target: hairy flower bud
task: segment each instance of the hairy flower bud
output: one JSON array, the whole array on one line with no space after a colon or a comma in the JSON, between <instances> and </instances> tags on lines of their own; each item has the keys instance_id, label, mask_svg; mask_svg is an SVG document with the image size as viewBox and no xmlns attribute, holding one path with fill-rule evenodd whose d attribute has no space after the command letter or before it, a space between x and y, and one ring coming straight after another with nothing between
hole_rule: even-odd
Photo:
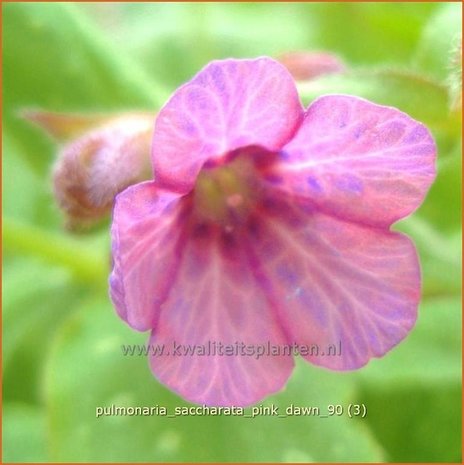
<instances>
[{"instance_id":1,"label":"hairy flower bud","mask_svg":"<svg viewBox=\"0 0 464 465\"><path fill-rule=\"evenodd\" d=\"M277 58L289 71L291 73L295 80L308 80L313 79L321 75L339 73L344 72L346 68L342 61L336 55L323 52L316 52L296 51L282 54Z\"/></svg>"},{"instance_id":2,"label":"hairy flower bud","mask_svg":"<svg viewBox=\"0 0 464 465\"><path fill-rule=\"evenodd\" d=\"M53 170L53 187L56 200L66 216L66 226L73 230L93 225L110 213L116 195L129 186L152 177L150 159L150 149L153 126L153 115L133 113L111 118L98 127L85 133L78 138L64 146L60 152Z\"/></svg>"}]
</instances>

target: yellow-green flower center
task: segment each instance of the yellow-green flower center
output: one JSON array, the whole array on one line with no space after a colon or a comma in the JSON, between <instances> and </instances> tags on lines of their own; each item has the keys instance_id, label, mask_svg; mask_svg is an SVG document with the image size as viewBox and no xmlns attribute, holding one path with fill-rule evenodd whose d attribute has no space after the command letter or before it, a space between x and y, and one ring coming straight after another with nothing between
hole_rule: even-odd
<instances>
[{"instance_id":1,"label":"yellow-green flower center","mask_svg":"<svg viewBox=\"0 0 464 465\"><path fill-rule=\"evenodd\" d=\"M255 201L257 193L253 187L253 179L254 169L251 163L246 160L237 160L237 159L226 165L203 170L198 177L194 193L195 210L199 218L221 225L226 231L231 230L246 217Z\"/></svg>"}]
</instances>

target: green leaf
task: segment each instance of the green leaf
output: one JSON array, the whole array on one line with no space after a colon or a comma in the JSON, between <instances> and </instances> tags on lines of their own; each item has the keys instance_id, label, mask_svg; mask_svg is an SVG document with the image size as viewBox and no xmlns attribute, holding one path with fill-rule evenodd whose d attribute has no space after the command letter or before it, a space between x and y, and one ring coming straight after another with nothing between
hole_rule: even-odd
<instances>
[{"instance_id":1,"label":"green leaf","mask_svg":"<svg viewBox=\"0 0 464 465\"><path fill-rule=\"evenodd\" d=\"M3 463L10 463L47 462L45 435L46 430L45 426L45 416L42 410L38 408L23 404L15 403L5 403L3 407L2 429Z\"/></svg>"},{"instance_id":2,"label":"green leaf","mask_svg":"<svg viewBox=\"0 0 464 465\"><path fill-rule=\"evenodd\" d=\"M313 48L323 48L340 53L350 61L361 64L374 63L406 63L410 58L419 39L423 25L434 10L436 5L423 3L391 2L382 3L376 2L336 2L332 3L324 2L317 3L306 3L306 14L308 21L308 30Z\"/></svg>"},{"instance_id":3,"label":"green leaf","mask_svg":"<svg viewBox=\"0 0 464 465\"><path fill-rule=\"evenodd\" d=\"M419 210L409 217L395 225L394 229L406 232L414 241L418 249L422 267L423 283L423 294L427 296L442 295L458 295L461 291L461 233L462 229L461 216L461 185L462 159L460 151L460 143L452 154L443 158L438 157L437 168L437 177Z\"/></svg>"},{"instance_id":4,"label":"green leaf","mask_svg":"<svg viewBox=\"0 0 464 465\"><path fill-rule=\"evenodd\" d=\"M51 188L47 189L43 179L31 170L25 160L17 155L19 148L8 134L4 134L2 142L2 185L3 193L2 200L3 214L12 218L30 221L33 222L38 221L43 224L57 223L57 218L56 211L51 210Z\"/></svg>"},{"instance_id":5,"label":"green leaf","mask_svg":"<svg viewBox=\"0 0 464 465\"><path fill-rule=\"evenodd\" d=\"M3 298L3 319L4 333L2 342L4 367L8 367L9 360L14 351L20 344L21 339L43 318L44 302L46 306L45 310L54 313L54 307L47 304L47 297L57 295L63 287L69 284L69 278L66 273L61 270L51 270L39 262L29 260L22 258L17 258L13 261L7 263L2 284Z\"/></svg>"},{"instance_id":6,"label":"green leaf","mask_svg":"<svg viewBox=\"0 0 464 465\"><path fill-rule=\"evenodd\" d=\"M73 310L76 304L87 291L71 284L68 273L63 270L51 268L39 261L18 257L4 264L3 289L3 325L4 331L2 343L3 353L4 387L3 393L4 399L18 401L39 403L41 397L40 392L44 365L48 352L52 335L60 325Z\"/></svg>"},{"instance_id":7,"label":"green leaf","mask_svg":"<svg viewBox=\"0 0 464 465\"><path fill-rule=\"evenodd\" d=\"M461 231L457 230L453 235L449 234L445 236L439 233L428 223L419 217L420 216L413 216L395 225L394 229L407 233L413 239L419 253L421 267L423 280L423 296L429 297L438 296L455 296L460 294L461 290Z\"/></svg>"},{"instance_id":8,"label":"green leaf","mask_svg":"<svg viewBox=\"0 0 464 465\"><path fill-rule=\"evenodd\" d=\"M354 3L219 3L179 3L171 4L155 3L135 4L127 3L113 4L104 8L99 5L83 5L84 10L95 19L108 34L112 34L117 45L137 57L150 73L160 77L171 89L188 79L210 60L231 57L251 57L263 55L275 55L294 50L325 50L340 54L348 60L357 63L408 63L421 35L423 26L436 8L434 4ZM112 19L111 23L107 20L108 14Z\"/></svg>"},{"instance_id":9,"label":"green leaf","mask_svg":"<svg viewBox=\"0 0 464 465\"><path fill-rule=\"evenodd\" d=\"M459 383L461 378L461 305L460 298L437 298L428 299L421 304L416 325L406 339L397 347L381 359L373 360L356 374L363 382L376 388L382 386L386 389L401 386L438 386L445 383Z\"/></svg>"},{"instance_id":10,"label":"green leaf","mask_svg":"<svg viewBox=\"0 0 464 465\"><path fill-rule=\"evenodd\" d=\"M31 106L63 111L102 110L106 111L134 107L142 107L154 110L165 101L166 93L150 80L124 52L112 47L110 40L106 39L81 12L75 4L57 3L10 3L3 7L4 111L5 128L21 149L16 155L23 155L34 169L43 174L49 165L51 148L44 137L18 116L20 110Z\"/></svg>"},{"instance_id":11,"label":"green leaf","mask_svg":"<svg viewBox=\"0 0 464 465\"><path fill-rule=\"evenodd\" d=\"M452 58L452 52L456 53L462 37L462 4L459 2L447 2L439 6L424 28L413 64L420 70L424 71L430 75L443 81L448 77Z\"/></svg>"},{"instance_id":12,"label":"green leaf","mask_svg":"<svg viewBox=\"0 0 464 465\"><path fill-rule=\"evenodd\" d=\"M461 430L461 417L462 389L459 381L449 384L442 383L434 387L418 385L403 389L391 389L381 386L361 392L359 401L365 403L369 406L366 422L374 432L379 441L388 453L388 463L431 463L435 462L446 463L462 463L461 452L462 435ZM437 372L441 369L437 366Z\"/></svg>"},{"instance_id":13,"label":"green leaf","mask_svg":"<svg viewBox=\"0 0 464 465\"><path fill-rule=\"evenodd\" d=\"M378 440L387 452L387 462L403 462L425 463L436 462L461 462L461 313L461 299L455 298L428 299L420 306L418 322L407 339L380 360L374 360L354 375L361 381L361 388L356 402L365 404L368 410L366 421Z\"/></svg>"},{"instance_id":14,"label":"green leaf","mask_svg":"<svg viewBox=\"0 0 464 465\"><path fill-rule=\"evenodd\" d=\"M123 357L120 344L144 343L146 336L134 332L118 319L106 301L96 301L84 306L63 328L55 344L46 379L46 388L50 418L52 461L129 461L134 462L199 461L341 461L349 459L355 461L380 461L384 455L363 424L346 416L323 418L315 416L290 416L283 418L272 416L260 416L253 419L236 416L179 416L172 418L164 416L96 416L96 407L127 406L164 406L173 414L175 407L190 405L162 386L152 377L145 357ZM327 413L328 404L343 404L344 408L355 398L354 385L350 375L330 373L301 362L285 391L267 400L264 406L277 405L283 414L290 405L319 407L321 413Z\"/></svg>"},{"instance_id":15,"label":"green leaf","mask_svg":"<svg viewBox=\"0 0 464 465\"><path fill-rule=\"evenodd\" d=\"M254 57L264 55L275 55L284 51L312 47L307 35L311 30L311 18L307 15L303 6L296 3L221 3L209 2L162 3L125 3L112 4L110 8L103 8L99 5L91 4L84 7L87 13L97 18L101 27L114 37L115 43L120 47L129 51L148 71L152 75L156 75L173 91L179 85L189 79L211 60L234 57ZM106 18L111 11L113 20L110 24ZM114 34L115 27L119 33Z\"/></svg>"},{"instance_id":16,"label":"green leaf","mask_svg":"<svg viewBox=\"0 0 464 465\"><path fill-rule=\"evenodd\" d=\"M423 204L416 214L434 224L437 229L443 233L460 230L462 217L461 213L462 203L461 193L462 181L462 162L461 145L460 140L454 151L447 157L438 159L437 170L437 177L428 194Z\"/></svg>"}]
</instances>

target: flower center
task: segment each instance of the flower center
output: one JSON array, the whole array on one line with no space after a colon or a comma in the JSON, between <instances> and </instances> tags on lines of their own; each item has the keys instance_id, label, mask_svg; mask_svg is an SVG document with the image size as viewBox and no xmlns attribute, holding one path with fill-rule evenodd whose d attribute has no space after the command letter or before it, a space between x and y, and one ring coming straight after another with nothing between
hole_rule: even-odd
<instances>
[{"instance_id":1,"label":"flower center","mask_svg":"<svg viewBox=\"0 0 464 465\"><path fill-rule=\"evenodd\" d=\"M256 202L258 191L255 187L256 183L254 175L254 168L252 163L244 157L238 157L226 165L212 168L204 168L199 175L194 192L194 201L197 217L204 221L212 222L218 224L227 232L232 232L234 228L246 219L250 210Z\"/></svg>"}]
</instances>

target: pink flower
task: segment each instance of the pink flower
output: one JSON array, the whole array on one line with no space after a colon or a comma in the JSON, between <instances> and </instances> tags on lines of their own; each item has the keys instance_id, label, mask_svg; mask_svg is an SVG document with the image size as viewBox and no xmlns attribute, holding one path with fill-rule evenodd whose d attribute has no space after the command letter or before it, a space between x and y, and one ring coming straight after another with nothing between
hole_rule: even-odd
<instances>
[{"instance_id":1,"label":"pink flower","mask_svg":"<svg viewBox=\"0 0 464 465\"><path fill-rule=\"evenodd\" d=\"M229 60L212 62L173 94L156 119L152 150L154 180L133 186L117 195L112 228L114 266L110 279L112 299L120 316L137 331L151 331L150 343L165 350L149 359L156 378L189 401L211 405L249 405L283 388L293 369L293 356L275 349L257 357L258 347L310 346L316 344L321 352L304 355L309 362L338 371L360 368L373 357L381 357L407 335L415 323L420 293L420 271L415 248L409 238L389 229L392 223L414 211L421 203L435 176L435 144L428 130L403 112L348 95L329 95L318 98L304 111L291 76L282 65L266 57L253 60ZM212 343L232 346L228 354L206 354L200 350ZM331 344L341 345L341 354L334 356L320 353ZM238 354L233 352L235 346L246 347ZM183 356L176 351L181 344Z\"/></svg>"}]
</instances>

